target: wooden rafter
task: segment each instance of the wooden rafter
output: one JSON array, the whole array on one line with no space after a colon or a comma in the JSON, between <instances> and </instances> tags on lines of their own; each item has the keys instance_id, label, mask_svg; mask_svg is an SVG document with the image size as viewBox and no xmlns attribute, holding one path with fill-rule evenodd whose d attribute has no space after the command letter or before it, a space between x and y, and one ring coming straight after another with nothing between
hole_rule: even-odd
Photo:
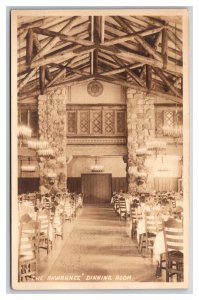
<instances>
[{"instance_id":1,"label":"wooden rafter","mask_svg":"<svg viewBox=\"0 0 199 300\"><path fill-rule=\"evenodd\" d=\"M175 95L179 97L183 97L182 96L174 86L167 78L161 70L157 68L153 68L153 69L158 76L162 79L174 94Z\"/></svg>"},{"instance_id":2,"label":"wooden rafter","mask_svg":"<svg viewBox=\"0 0 199 300\"><path fill-rule=\"evenodd\" d=\"M113 56L113 58L120 67L124 67L125 70L129 76L141 86L144 86L144 81L137 76L137 75L133 73L133 71L129 69L129 68L125 66L121 59L120 60L117 56Z\"/></svg>"},{"instance_id":3,"label":"wooden rafter","mask_svg":"<svg viewBox=\"0 0 199 300\"><path fill-rule=\"evenodd\" d=\"M167 29L165 28L163 28L162 33L162 50L163 64L163 68L166 69L168 61L168 36Z\"/></svg>"},{"instance_id":4,"label":"wooden rafter","mask_svg":"<svg viewBox=\"0 0 199 300\"><path fill-rule=\"evenodd\" d=\"M68 18L64 17L51 17L33 18L31 23L27 17L25 22L19 24L18 31L18 37L20 40L18 46L18 90L23 97L26 93L36 93L35 89L40 87L40 93L44 93L45 90L52 89L65 84L69 85L76 84L84 80L88 81L96 78L110 81L112 83L130 87L154 94L155 90L161 96L165 95L165 90L169 98L177 99L177 101L181 101L182 95L182 76L183 72L182 61L182 23L180 19L169 19L150 16L126 16L90 16L72 17Z\"/></svg>"},{"instance_id":5,"label":"wooden rafter","mask_svg":"<svg viewBox=\"0 0 199 300\"><path fill-rule=\"evenodd\" d=\"M153 58L151 58L135 53L124 51L122 51L115 47L109 47L103 48L103 46L99 46L103 49L104 49L111 54L114 54L120 57L139 62L144 64L148 64L155 67L162 68L163 68L163 61L161 62ZM176 74L182 74L183 70L183 69L181 66L168 63L166 69L170 72Z\"/></svg>"},{"instance_id":6,"label":"wooden rafter","mask_svg":"<svg viewBox=\"0 0 199 300\"><path fill-rule=\"evenodd\" d=\"M135 39L147 52L147 53L151 55L156 59L161 62L162 62L162 58L160 54L153 49L142 37L137 34L136 34ZM133 33L135 34L136 33L135 30L131 27L128 26L124 20L123 20L119 17L114 17L119 24L126 30L126 32L130 34Z\"/></svg>"},{"instance_id":7,"label":"wooden rafter","mask_svg":"<svg viewBox=\"0 0 199 300\"><path fill-rule=\"evenodd\" d=\"M53 48L54 45L59 41L59 37L56 36L52 38L46 46L42 48L36 56L35 58L34 56L34 61L40 58L45 55L48 51L49 49ZM74 17L67 23L68 24L64 26L60 32L62 34L66 34L76 23L78 19L79 21L79 18L78 17Z\"/></svg>"},{"instance_id":8,"label":"wooden rafter","mask_svg":"<svg viewBox=\"0 0 199 300\"><path fill-rule=\"evenodd\" d=\"M107 75L112 75L124 72L125 71L125 67L119 67L121 68L117 68L113 70L109 71L106 71L99 74L101 75L105 75L109 76ZM144 65L140 63L134 63L136 64L128 65L126 66L130 69L135 69L140 67Z\"/></svg>"},{"instance_id":9,"label":"wooden rafter","mask_svg":"<svg viewBox=\"0 0 199 300\"><path fill-rule=\"evenodd\" d=\"M59 62L75 57L73 56L78 56L87 53L89 53L96 47L92 46L84 46L80 47L76 45L74 45L69 49L64 51L60 51L59 53L52 55L48 56L44 56L44 57L32 62L31 64L31 68L33 68L51 63L52 62Z\"/></svg>"},{"instance_id":10,"label":"wooden rafter","mask_svg":"<svg viewBox=\"0 0 199 300\"><path fill-rule=\"evenodd\" d=\"M158 27L151 29L143 30L139 32L131 33L133 34L128 34L124 36L115 38L107 41L102 44L106 46L111 46L117 44L125 42L136 38L136 36L146 36L151 35L160 31L161 31L162 27Z\"/></svg>"},{"instance_id":11,"label":"wooden rafter","mask_svg":"<svg viewBox=\"0 0 199 300\"><path fill-rule=\"evenodd\" d=\"M94 44L88 40L80 39L79 37L75 37L69 36L65 34L53 31L46 29L36 28L31 29L36 33L38 34L42 34L53 38L57 38L63 41L69 42L85 46L89 46ZM40 57L42 56L40 53Z\"/></svg>"},{"instance_id":12,"label":"wooden rafter","mask_svg":"<svg viewBox=\"0 0 199 300\"><path fill-rule=\"evenodd\" d=\"M134 84L129 82L115 79L114 78L106 77L98 75L96 79L104 81L115 84L120 85L125 87L129 87L136 90L146 92L144 93L148 93L152 95L163 97L165 97L165 94L166 93L151 89L149 92L148 88L137 86L139 85L134 85ZM167 94L167 99L168 99L172 101L177 103L182 104L182 98L178 97L176 97L168 93Z\"/></svg>"}]
</instances>

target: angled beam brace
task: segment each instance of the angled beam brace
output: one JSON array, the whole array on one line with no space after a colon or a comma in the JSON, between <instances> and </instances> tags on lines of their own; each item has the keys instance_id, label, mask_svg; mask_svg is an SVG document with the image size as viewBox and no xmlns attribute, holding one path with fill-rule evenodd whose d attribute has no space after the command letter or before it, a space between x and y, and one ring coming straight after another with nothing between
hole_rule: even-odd
<instances>
[{"instance_id":1,"label":"angled beam brace","mask_svg":"<svg viewBox=\"0 0 199 300\"><path fill-rule=\"evenodd\" d=\"M124 50L122 51L119 49L115 47L106 47L100 46L101 49L104 50L111 55L115 54L116 55L122 58L124 58L128 60L133 60L143 64L146 64L160 68L163 68L163 62L158 61L153 58L144 56L141 55L136 53L124 51ZM183 67L178 65L168 64L167 65L167 71L175 74L179 74L181 75L183 71Z\"/></svg>"},{"instance_id":2,"label":"angled beam brace","mask_svg":"<svg viewBox=\"0 0 199 300\"><path fill-rule=\"evenodd\" d=\"M175 95L178 97L182 97L182 96L178 91L172 84L160 69L156 68L153 68L153 69L155 72L160 78L161 79L162 79L174 94Z\"/></svg>"},{"instance_id":3,"label":"angled beam brace","mask_svg":"<svg viewBox=\"0 0 199 300\"><path fill-rule=\"evenodd\" d=\"M127 67L124 64L121 59L120 60L117 56L113 56L113 58L119 66L124 68L128 75L134 80L141 86L144 86L144 83L142 79L141 79L135 74Z\"/></svg>"},{"instance_id":4,"label":"angled beam brace","mask_svg":"<svg viewBox=\"0 0 199 300\"><path fill-rule=\"evenodd\" d=\"M54 47L52 46L56 46L54 45L59 41L59 37L55 36L57 37L54 37L50 40L48 44L44 46L34 58L33 61L35 61L43 56L47 53L48 53L49 48L50 49ZM80 18L81 17L74 17L67 23L68 24L64 26L60 32L62 34L66 34L76 23Z\"/></svg>"},{"instance_id":5,"label":"angled beam brace","mask_svg":"<svg viewBox=\"0 0 199 300\"><path fill-rule=\"evenodd\" d=\"M36 33L39 34L45 35L50 37L55 38L59 40L59 39L64 41L73 43L78 44L84 46L89 46L94 44L89 41L89 40L82 39L78 37L66 36L68 35L64 34L50 30L46 29L36 28L31 29ZM42 55L42 53L40 53L40 58ZM52 41L51 44L52 46ZM51 46L50 49L52 48ZM46 52L43 54L44 55Z\"/></svg>"},{"instance_id":6,"label":"angled beam brace","mask_svg":"<svg viewBox=\"0 0 199 300\"><path fill-rule=\"evenodd\" d=\"M137 34L135 37L135 39L147 52L147 53L151 55L156 59L161 62L162 62L162 58L160 54L155 51L142 37ZM123 20L119 17L113 17L118 23L119 25L125 29L127 33L131 34L133 30L133 33L136 33L134 29L126 24L124 20Z\"/></svg>"},{"instance_id":7,"label":"angled beam brace","mask_svg":"<svg viewBox=\"0 0 199 300\"><path fill-rule=\"evenodd\" d=\"M102 44L102 45L107 46L111 46L116 44L125 42L130 40L135 39L136 36L138 35L142 36L146 36L154 34L161 31L162 27L156 27L156 28L144 30L140 31L136 33L132 33L121 37L114 38L103 43Z\"/></svg>"},{"instance_id":8,"label":"angled beam brace","mask_svg":"<svg viewBox=\"0 0 199 300\"><path fill-rule=\"evenodd\" d=\"M114 84L120 85L125 87L129 87L139 91L142 91L151 95L157 96L168 99L176 103L182 104L182 98L179 98L172 95L168 93L165 94L165 93L151 89L150 92L147 88L138 86L139 85L135 85L132 83L130 83L124 80L120 80L113 78L98 75L96 78L96 79L108 82Z\"/></svg>"}]
</instances>

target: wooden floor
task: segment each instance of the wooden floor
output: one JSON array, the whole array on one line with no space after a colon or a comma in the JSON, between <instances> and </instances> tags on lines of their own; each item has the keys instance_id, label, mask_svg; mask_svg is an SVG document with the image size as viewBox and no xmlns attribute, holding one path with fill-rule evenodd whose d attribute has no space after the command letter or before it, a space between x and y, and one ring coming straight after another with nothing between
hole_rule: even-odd
<instances>
[{"instance_id":1,"label":"wooden floor","mask_svg":"<svg viewBox=\"0 0 199 300\"><path fill-rule=\"evenodd\" d=\"M68 220L65 224L64 233L64 240L58 239L55 241L53 250L48 256L44 253L40 253L39 273L44 281L53 281L56 276L58 281L58 277L64 276L64 281L71 280L73 276L80 276L80 281L98 281L102 280L102 276L109 276L109 280L116 281L124 280L138 282L153 282L163 280L155 278L156 265L150 257L145 257L140 255L137 250L137 243L130 238L129 227L129 223L124 221L120 221L113 209L109 204L103 205L85 205L78 213L76 219L70 223Z\"/></svg>"}]
</instances>

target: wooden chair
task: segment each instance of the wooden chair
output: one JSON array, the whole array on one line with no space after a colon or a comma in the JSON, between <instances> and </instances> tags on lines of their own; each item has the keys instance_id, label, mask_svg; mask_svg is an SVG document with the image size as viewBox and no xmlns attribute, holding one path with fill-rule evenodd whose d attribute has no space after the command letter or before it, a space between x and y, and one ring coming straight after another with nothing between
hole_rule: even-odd
<instances>
[{"instance_id":1,"label":"wooden chair","mask_svg":"<svg viewBox=\"0 0 199 300\"><path fill-rule=\"evenodd\" d=\"M125 198L121 197L119 199L119 209L120 219L121 221L123 217L124 218L126 222L127 218L127 213L126 202Z\"/></svg>"},{"instance_id":2,"label":"wooden chair","mask_svg":"<svg viewBox=\"0 0 199 300\"><path fill-rule=\"evenodd\" d=\"M37 221L41 222L40 223L40 230L39 245L39 249L41 248L47 250L47 254L48 254L50 249L52 249L52 237L50 237L50 215L49 211L45 210L45 211L38 212L37 217Z\"/></svg>"},{"instance_id":3,"label":"wooden chair","mask_svg":"<svg viewBox=\"0 0 199 300\"><path fill-rule=\"evenodd\" d=\"M142 215L141 211L139 214L137 207L139 206L132 203L130 205L130 210L131 226L131 235L132 239L136 239L137 233L137 225L140 219L142 219Z\"/></svg>"},{"instance_id":4,"label":"wooden chair","mask_svg":"<svg viewBox=\"0 0 199 300\"><path fill-rule=\"evenodd\" d=\"M37 272L38 248L40 229L40 222L35 221L31 221L27 223L22 223L20 224L19 233L19 239L18 260L18 278L20 282L23 281L29 281L36 280Z\"/></svg>"},{"instance_id":5,"label":"wooden chair","mask_svg":"<svg viewBox=\"0 0 199 300\"><path fill-rule=\"evenodd\" d=\"M153 247L155 238L157 233L163 228L163 224L162 220L158 219L157 215L153 214L149 212L146 212L145 215L145 234L142 234L140 244L140 252L142 252L142 248L145 248L148 253L149 251L152 257L153 251Z\"/></svg>"},{"instance_id":6,"label":"wooden chair","mask_svg":"<svg viewBox=\"0 0 199 300\"><path fill-rule=\"evenodd\" d=\"M114 199L114 209L117 215L118 213L119 215L119 200L118 196L115 196Z\"/></svg>"},{"instance_id":7,"label":"wooden chair","mask_svg":"<svg viewBox=\"0 0 199 300\"><path fill-rule=\"evenodd\" d=\"M66 220L70 220L71 223L71 221L73 216L73 212L71 204L71 201L69 197L67 197L65 201L64 208L64 219Z\"/></svg>"},{"instance_id":8,"label":"wooden chair","mask_svg":"<svg viewBox=\"0 0 199 300\"><path fill-rule=\"evenodd\" d=\"M164 232L165 243L166 255L166 280L168 283L171 277L172 279L172 276L177 275L177 281L183 281L183 223L174 219L171 219L166 222L165 221Z\"/></svg>"},{"instance_id":9,"label":"wooden chair","mask_svg":"<svg viewBox=\"0 0 199 300\"><path fill-rule=\"evenodd\" d=\"M53 221L52 224L54 230L55 238L59 237L60 236L63 241L63 232L64 218L64 214L63 210L62 213L59 208L56 208L54 215Z\"/></svg>"}]
</instances>

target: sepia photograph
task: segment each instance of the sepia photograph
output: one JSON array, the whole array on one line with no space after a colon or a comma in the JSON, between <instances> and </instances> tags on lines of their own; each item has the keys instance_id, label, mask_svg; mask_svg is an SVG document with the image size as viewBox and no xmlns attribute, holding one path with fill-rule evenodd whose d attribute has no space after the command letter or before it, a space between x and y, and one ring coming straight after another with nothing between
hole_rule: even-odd
<instances>
[{"instance_id":1,"label":"sepia photograph","mask_svg":"<svg viewBox=\"0 0 199 300\"><path fill-rule=\"evenodd\" d=\"M115 9L69 10L65 9L41 10L38 6L37 10L11 10L11 166L12 170L11 211L11 266L12 288L17 290L126 289L184 289L189 287L189 232L190 228L189 167L189 9Z\"/></svg>"}]
</instances>

